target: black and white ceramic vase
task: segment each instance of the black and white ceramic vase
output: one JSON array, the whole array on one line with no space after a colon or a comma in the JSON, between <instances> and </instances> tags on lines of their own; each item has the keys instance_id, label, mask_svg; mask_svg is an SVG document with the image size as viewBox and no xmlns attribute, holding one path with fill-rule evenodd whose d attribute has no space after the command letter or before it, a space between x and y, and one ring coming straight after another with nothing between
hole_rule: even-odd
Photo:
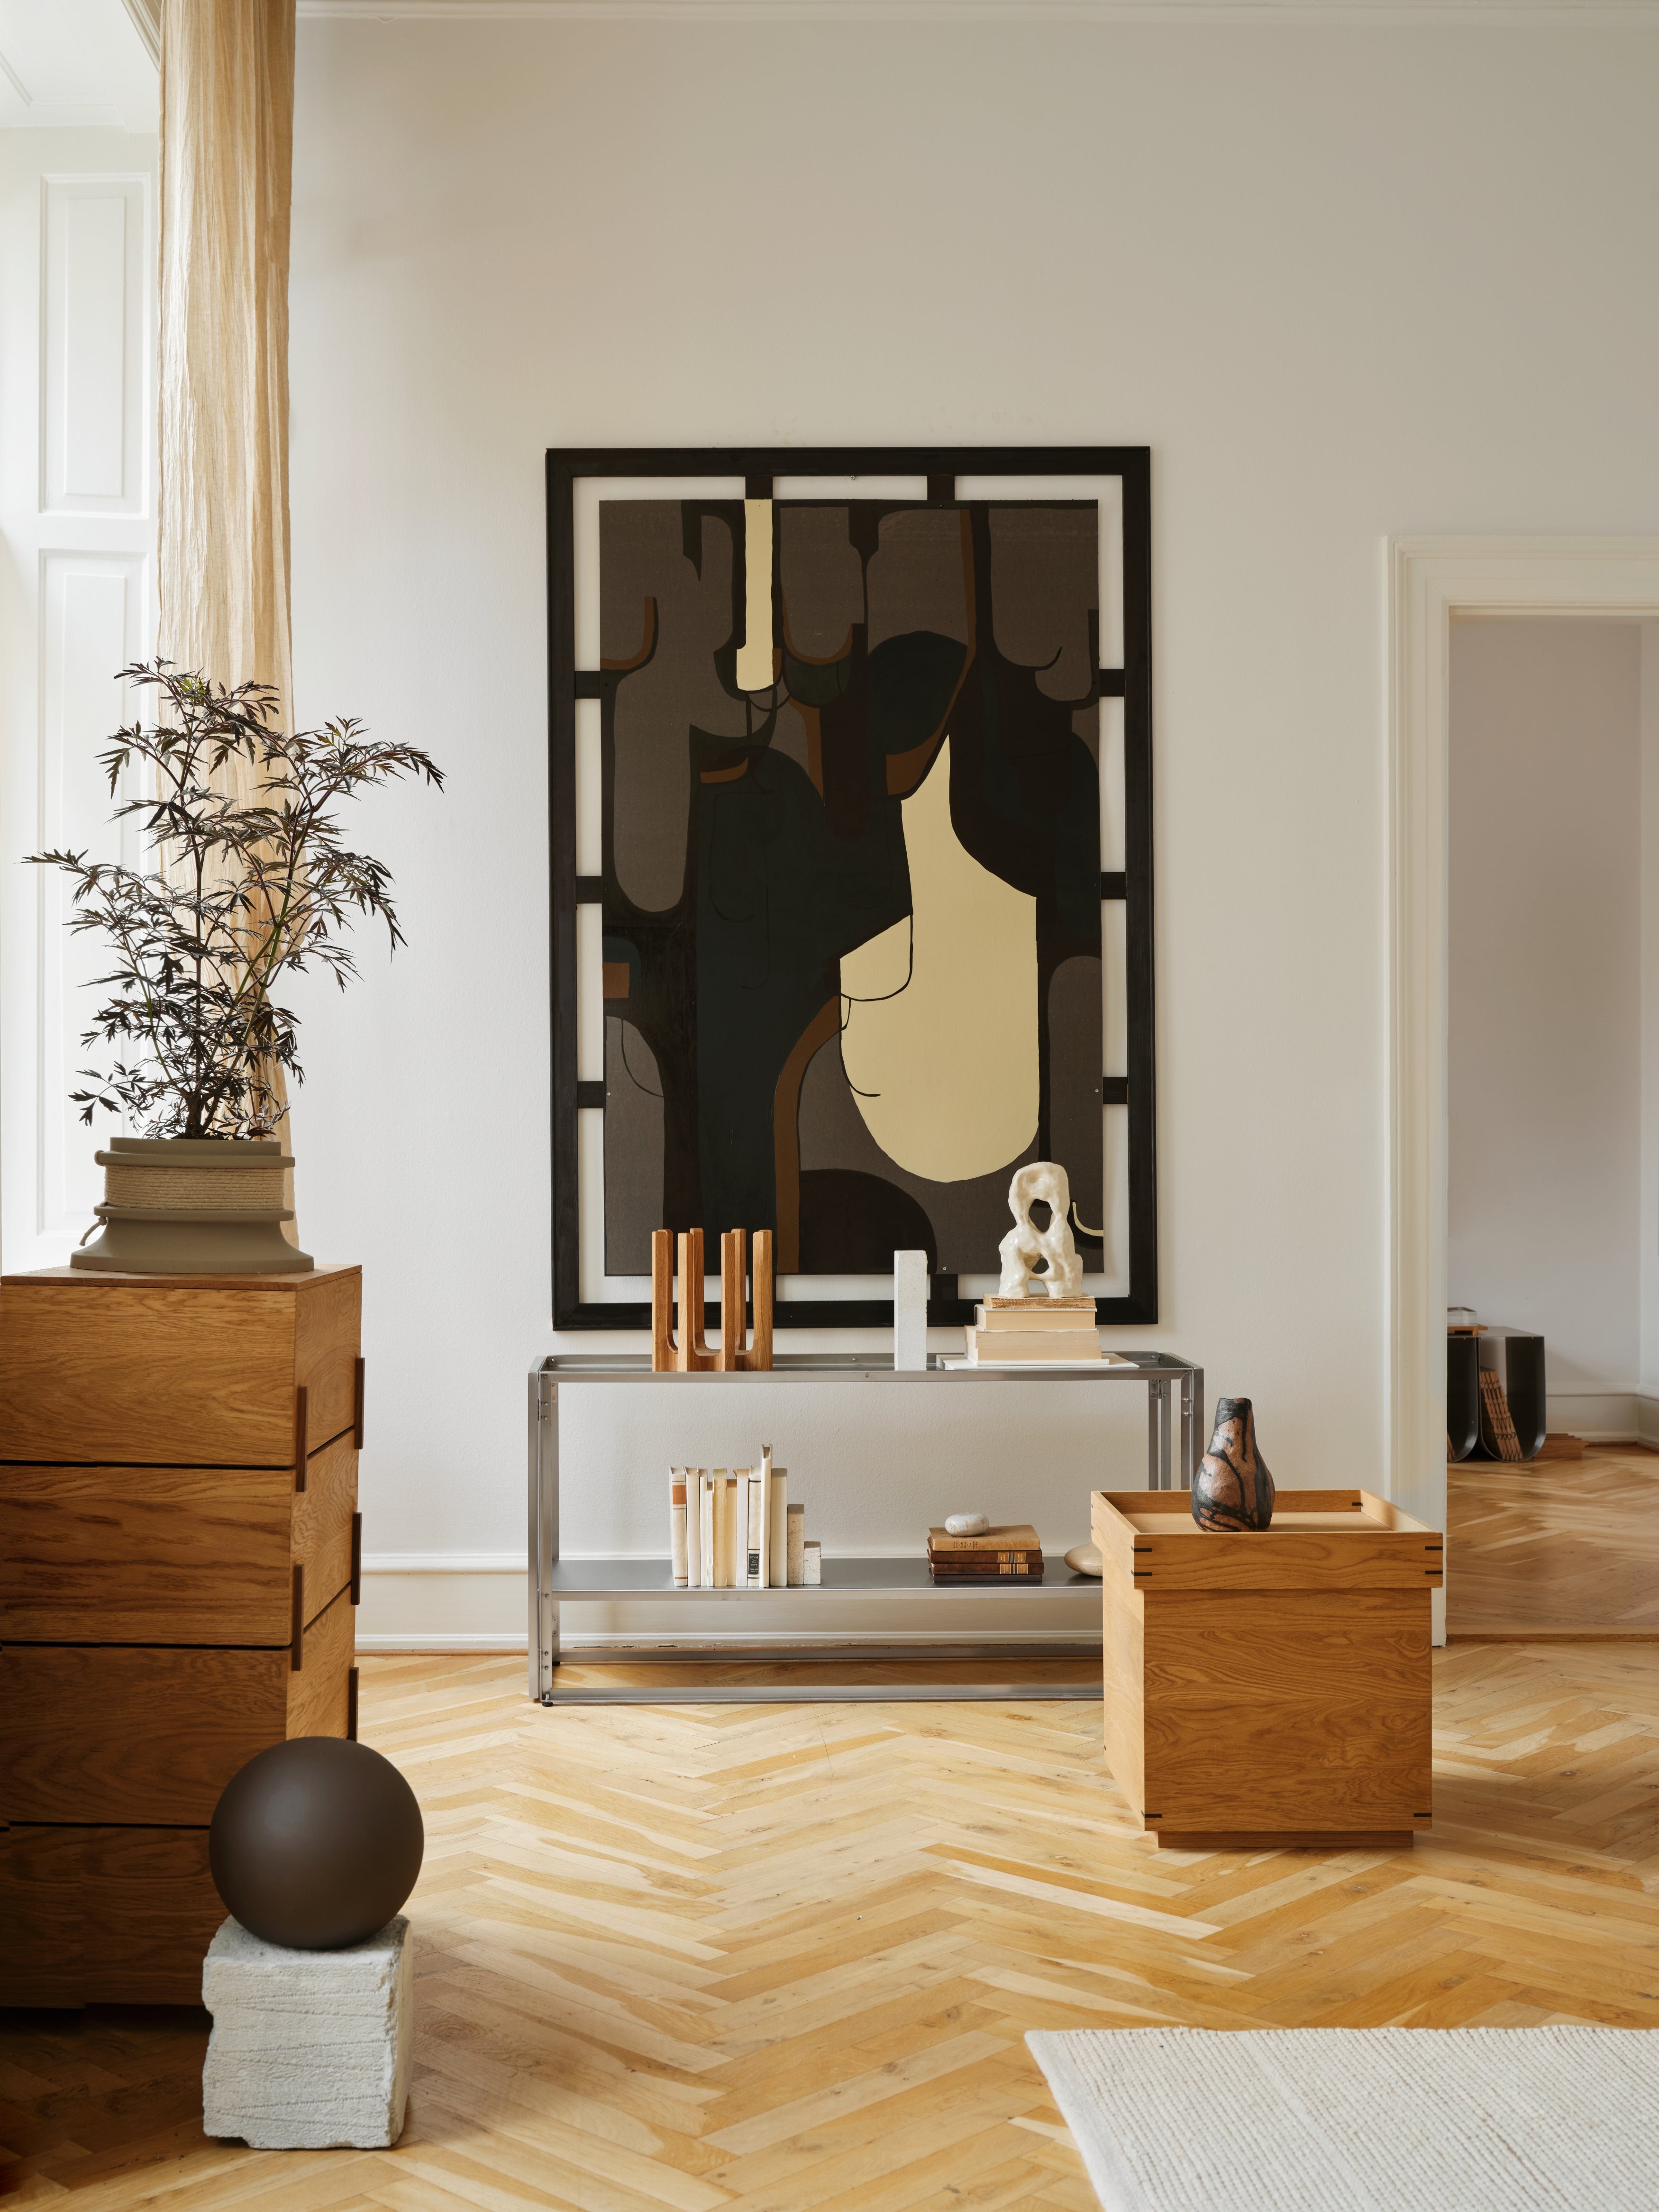
<instances>
[{"instance_id":1,"label":"black and white ceramic vase","mask_svg":"<svg viewBox=\"0 0 1659 2212\"><path fill-rule=\"evenodd\" d=\"M1266 1530L1272 1522L1276 1486L1257 1449L1252 1401L1248 1398L1223 1398L1217 1400L1213 1435L1191 1486L1191 1511L1200 1528L1209 1531L1243 1532Z\"/></svg>"}]
</instances>

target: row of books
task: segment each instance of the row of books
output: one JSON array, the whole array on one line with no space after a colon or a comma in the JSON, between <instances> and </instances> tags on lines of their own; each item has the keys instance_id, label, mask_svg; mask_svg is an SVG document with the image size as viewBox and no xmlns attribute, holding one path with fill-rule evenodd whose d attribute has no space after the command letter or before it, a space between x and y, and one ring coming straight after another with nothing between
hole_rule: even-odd
<instances>
[{"instance_id":1,"label":"row of books","mask_svg":"<svg viewBox=\"0 0 1659 2212\"><path fill-rule=\"evenodd\" d=\"M994 1527L971 1535L957 1536L939 1527L928 1531L928 1559L933 1581L1042 1581L1043 1556L1038 1534L1030 1524Z\"/></svg>"},{"instance_id":2,"label":"row of books","mask_svg":"<svg viewBox=\"0 0 1659 2212\"><path fill-rule=\"evenodd\" d=\"M672 1577L676 1588L756 1589L811 1586L821 1582L821 1547L805 1538L805 1506L787 1500L787 1468L772 1467L770 1445L764 1445L761 1467L732 1470L671 1468L671 1551Z\"/></svg>"},{"instance_id":3,"label":"row of books","mask_svg":"<svg viewBox=\"0 0 1659 2212\"><path fill-rule=\"evenodd\" d=\"M1103 1355L1096 1324L1096 1300L1087 1296L1053 1298L1042 1294L988 1298L976 1307L976 1324L965 1328L967 1358L972 1364L1037 1362L1073 1363L1102 1361Z\"/></svg>"}]
</instances>

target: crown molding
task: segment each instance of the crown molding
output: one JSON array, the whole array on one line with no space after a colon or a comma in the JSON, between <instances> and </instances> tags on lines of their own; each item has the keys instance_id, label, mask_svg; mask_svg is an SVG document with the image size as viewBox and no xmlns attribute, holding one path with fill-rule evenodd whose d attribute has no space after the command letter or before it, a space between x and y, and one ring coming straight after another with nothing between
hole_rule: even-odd
<instances>
[{"instance_id":1,"label":"crown molding","mask_svg":"<svg viewBox=\"0 0 1659 2212\"><path fill-rule=\"evenodd\" d=\"M733 22L846 21L1306 25L1388 24L1406 27L1449 23L1587 28L1659 24L1659 0L296 0L301 17L373 21L658 21Z\"/></svg>"}]
</instances>

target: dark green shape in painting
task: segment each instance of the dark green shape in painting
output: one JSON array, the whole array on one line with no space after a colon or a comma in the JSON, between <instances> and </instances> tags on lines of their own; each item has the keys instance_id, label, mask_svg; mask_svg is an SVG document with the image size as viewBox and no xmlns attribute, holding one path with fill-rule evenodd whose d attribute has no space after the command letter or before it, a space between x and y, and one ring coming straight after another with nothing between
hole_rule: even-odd
<instances>
[{"instance_id":1,"label":"dark green shape in painting","mask_svg":"<svg viewBox=\"0 0 1659 2212\"><path fill-rule=\"evenodd\" d=\"M838 988L841 957L902 918L910 908L900 810L888 802L872 808L863 836L844 841L832 836L818 793L794 761L767 750L737 782L700 788L696 976L699 1152L705 1224L755 1228L775 1225L773 1112L776 1083L797 1041Z\"/></svg>"}]
</instances>

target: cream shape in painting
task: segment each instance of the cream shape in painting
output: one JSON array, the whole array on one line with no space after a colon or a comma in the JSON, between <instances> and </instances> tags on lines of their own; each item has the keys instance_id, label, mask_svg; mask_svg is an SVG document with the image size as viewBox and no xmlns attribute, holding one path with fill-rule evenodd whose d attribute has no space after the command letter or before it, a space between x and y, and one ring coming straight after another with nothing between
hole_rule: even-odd
<instances>
[{"instance_id":1,"label":"cream shape in painting","mask_svg":"<svg viewBox=\"0 0 1659 2212\"><path fill-rule=\"evenodd\" d=\"M769 689L774 680L773 599L772 595L774 508L771 500L744 500L745 634L736 660L736 683L739 691L750 692Z\"/></svg>"},{"instance_id":2,"label":"cream shape in painting","mask_svg":"<svg viewBox=\"0 0 1659 2212\"><path fill-rule=\"evenodd\" d=\"M902 803L913 914L841 960L843 1063L860 1113L875 1141L899 1166L929 1181L956 1181L997 1170L1017 1158L1036 1135L1039 1100L1036 901L987 870L961 845L950 814L950 742L947 738L918 791Z\"/></svg>"}]
</instances>

